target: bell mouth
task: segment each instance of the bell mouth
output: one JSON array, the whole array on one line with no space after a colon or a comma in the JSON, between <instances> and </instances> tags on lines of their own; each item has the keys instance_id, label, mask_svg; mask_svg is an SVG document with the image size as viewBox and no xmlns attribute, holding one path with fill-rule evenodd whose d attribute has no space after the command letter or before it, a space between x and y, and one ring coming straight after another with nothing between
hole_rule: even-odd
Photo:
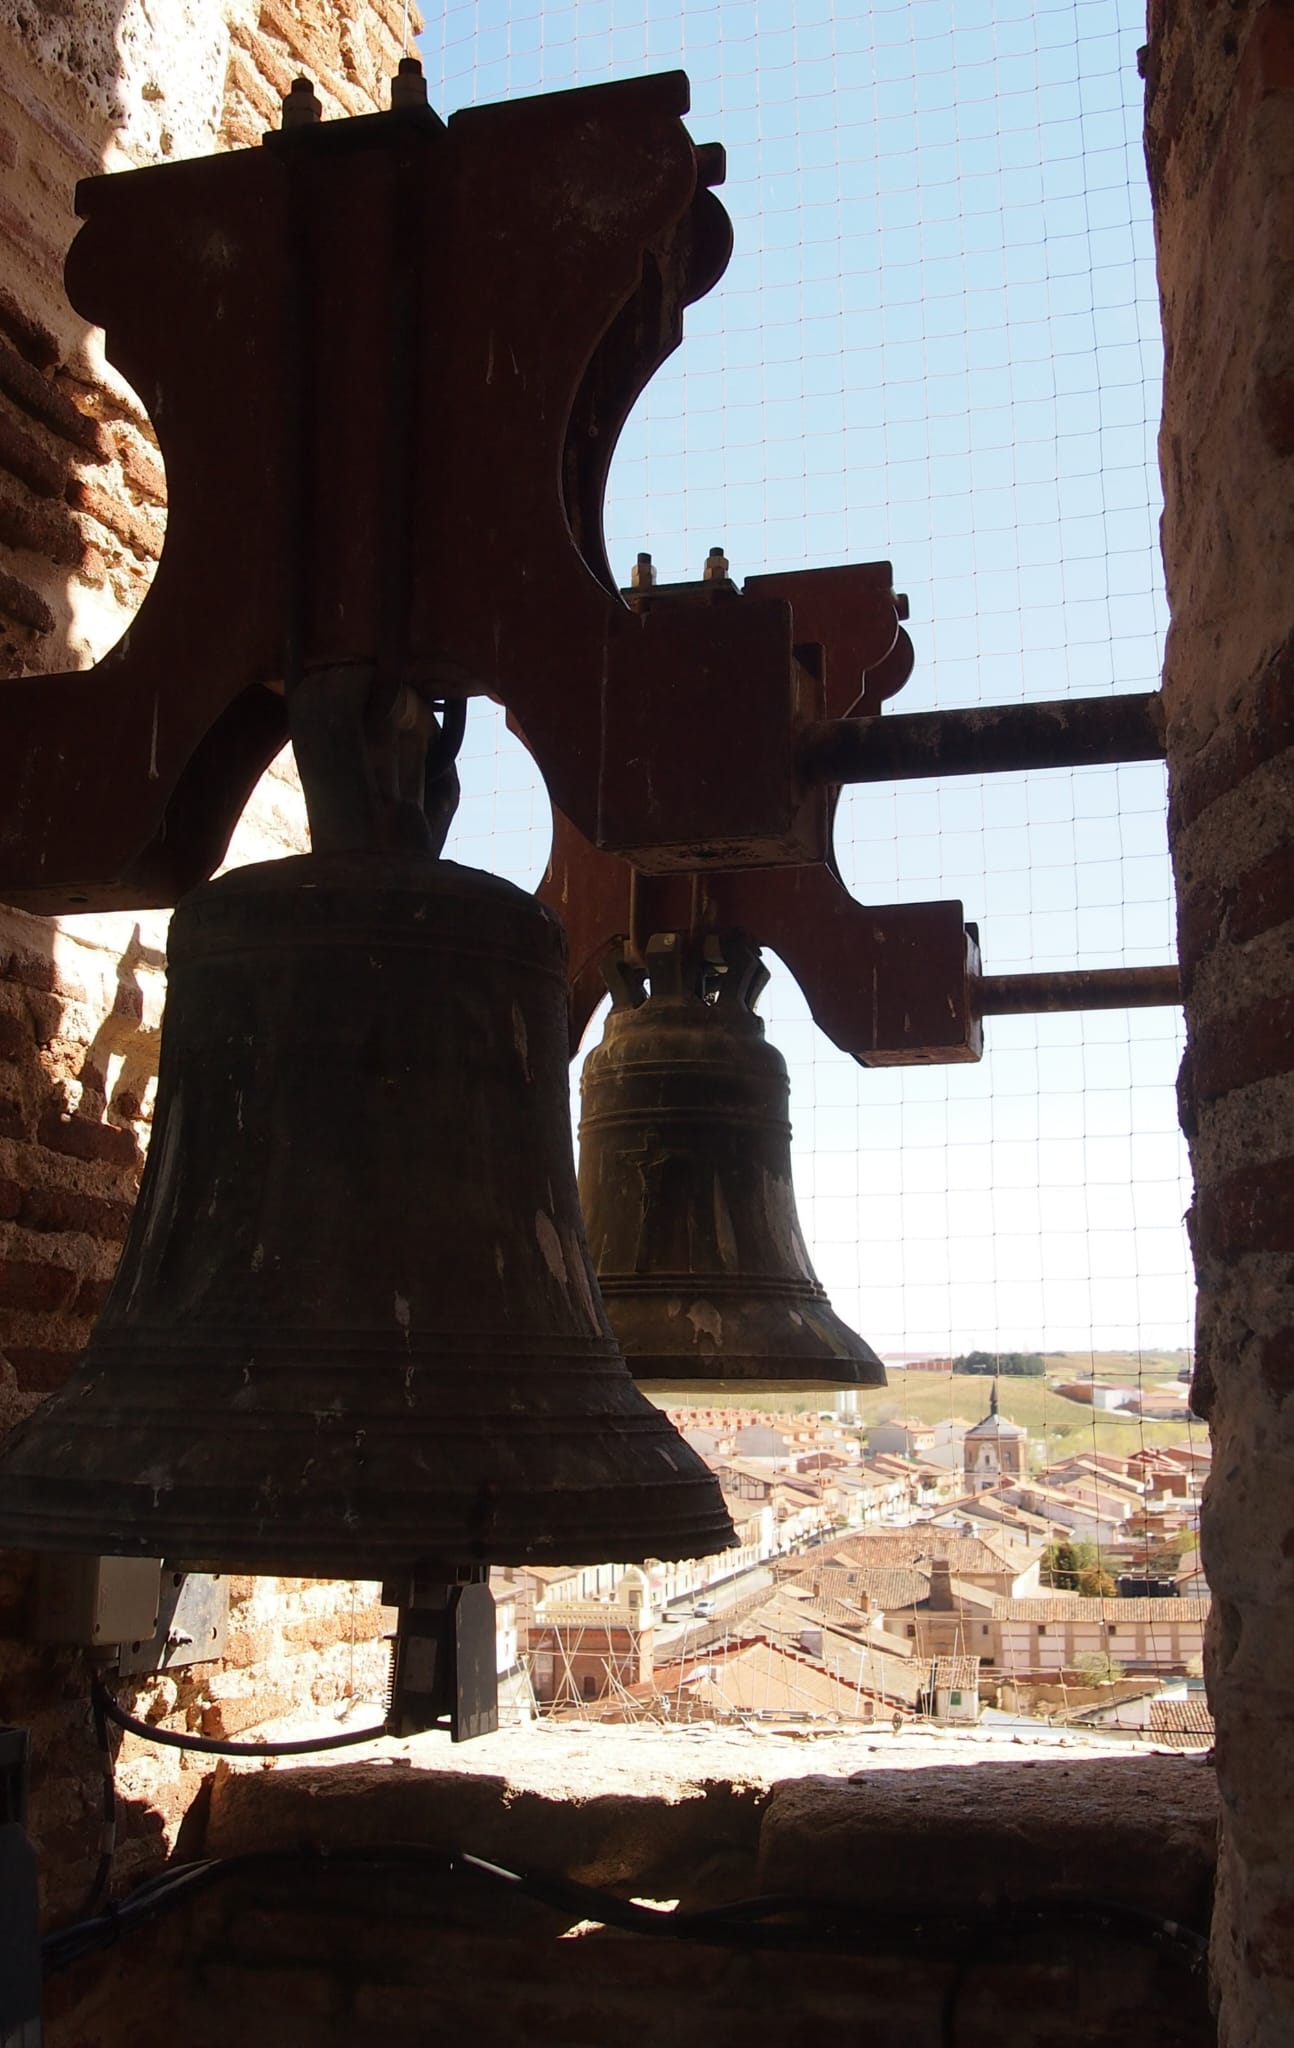
<instances>
[{"instance_id":1,"label":"bell mouth","mask_svg":"<svg viewBox=\"0 0 1294 2048\"><path fill-rule=\"evenodd\" d=\"M731 1547L736 1538L714 1476L628 1376L613 1344L591 1344L580 1358L572 1353L497 1362L461 1343L444 1353L382 1358L375 1345L257 1340L255 1349L203 1339L181 1348L133 1333L97 1337L68 1391L45 1404L8 1440L0 1483L0 1542L20 1548L206 1561L221 1571L365 1579L398 1576L435 1557L461 1564L584 1564L698 1557Z\"/></svg>"},{"instance_id":2,"label":"bell mouth","mask_svg":"<svg viewBox=\"0 0 1294 2048\"><path fill-rule=\"evenodd\" d=\"M657 1277L619 1282L603 1277L600 1283L614 1327L635 1381L659 1400L664 1392L684 1400L721 1391L809 1394L885 1387L888 1383L885 1366L871 1347L836 1315L819 1284L811 1289L786 1282L732 1283L731 1290L687 1288Z\"/></svg>"}]
</instances>

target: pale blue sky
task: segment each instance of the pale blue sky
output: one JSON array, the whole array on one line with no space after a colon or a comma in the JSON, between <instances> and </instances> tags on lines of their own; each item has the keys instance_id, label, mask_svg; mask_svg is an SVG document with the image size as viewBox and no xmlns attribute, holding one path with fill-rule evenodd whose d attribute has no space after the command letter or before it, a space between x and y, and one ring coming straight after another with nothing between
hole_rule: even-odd
<instances>
[{"instance_id":1,"label":"pale blue sky","mask_svg":"<svg viewBox=\"0 0 1294 2048\"><path fill-rule=\"evenodd\" d=\"M887 556L911 602L917 669L896 709L1150 688L1157 682L1165 615L1156 538L1160 342L1135 58L1145 25L1137 0L929 0L872 9L801 0L652 9L624 0L583 0L565 7L450 6L420 40L437 109L681 66L692 77L691 133L726 145L736 250L725 280L689 314L685 341L631 419L613 468L606 531L618 573L646 546L667 581L698 573L709 545L723 543L736 574ZM792 1068L797 1184L810 1245L837 1306L882 1350L1029 1344L1153 1345L1188 1341L1192 1290L1181 1218L1189 1194L1172 1096L1181 1020L1168 1011L992 1021L982 1066L863 1074L817 1034L790 977L777 971L762 1009ZM1168 960L1174 951L1161 770L1143 765L847 792L837 829L841 866L855 893L876 902L957 896L978 925L989 970ZM450 852L529 882L546 858L546 810L530 769L485 707L476 707L463 760L468 799Z\"/></svg>"}]
</instances>

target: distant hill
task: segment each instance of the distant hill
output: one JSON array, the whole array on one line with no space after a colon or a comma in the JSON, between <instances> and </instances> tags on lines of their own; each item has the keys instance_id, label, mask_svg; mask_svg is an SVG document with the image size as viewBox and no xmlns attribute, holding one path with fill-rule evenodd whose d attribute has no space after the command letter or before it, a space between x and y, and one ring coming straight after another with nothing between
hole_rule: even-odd
<instances>
[{"instance_id":1,"label":"distant hill","mask_svg":"<svg viewBox=\"0 0 1294 2048\"><path fill-rule=\"evenodd\" d=\"M1156 1422L1130 1415L1100 1413L1055 1393L1054 1380L1073 1380L1093 1373L1101 1381L1152 1386L1172 1380L1189 1354L1179 1349L1132 1354L1126 1351L1043 1353L1047 1378L1002 1378L999 1393L1001 1414L1025 1428L1034 1441L1045 1439L1055 1457L1083 1446L1121 1453L1140 1447L1208 1440L1204 1424L1179 1420ZM887 1388L859 1390L855 1397L860 1426L908 1415L932 1423L954 1416L978 1418L987 1412L992 1381L978 1375L905 1370L891 1364ZM836 1397L823 1390L794 1395L724 1393L716 1399L698 1390L697 1403L798 1414L830 1409Z\"/></svg>"}]
</instances>

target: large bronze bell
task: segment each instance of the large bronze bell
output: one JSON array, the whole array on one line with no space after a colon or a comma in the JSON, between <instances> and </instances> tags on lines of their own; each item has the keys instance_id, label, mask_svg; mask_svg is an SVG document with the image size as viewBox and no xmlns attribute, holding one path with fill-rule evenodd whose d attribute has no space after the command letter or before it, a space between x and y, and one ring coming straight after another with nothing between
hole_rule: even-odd
<instances>
[{"instance_id":1,"label":"large bronze bell","mask_svg":"<svg viewBox=\"0 0 1294 2048\"><path fill-rule=\"evenodd\" d=\"M326 853L246 868L196 889L174 915L156 1121L135 1220L109 1302L70 1385L9 1439L0 1464L0 1543L185 1559L250 1571L406 1579L422 1562L587 1561L704 1555L733 1540L717 1481L634 1385L613 1337L591 1271L575 1189L566 1080L564 945L558 923L529 896L499 879L426 856Z\"/></svg>"},{"instance_id":2,"label":"large bronze bell","mask_svg":"<svg viewBox=\"0 0 1294 2048\"><path fill-rule=\"evenodd\" d=\"M711 937L700 952L677 933L655 937L642 970L620 955L607 969L614 1000L601 1042L588 1057L582 1077L579 1189L594 1265L612 1323L637 1381L682 1394L732 1389L793 1392L884 1385L885 1369L871 1348L835 1314L811 1265L799 1225L791 1176L788 1072L780 1053L768 1043L754 1004L768 977L756 947L737 933Z\"/></svg>"}]
</instances>

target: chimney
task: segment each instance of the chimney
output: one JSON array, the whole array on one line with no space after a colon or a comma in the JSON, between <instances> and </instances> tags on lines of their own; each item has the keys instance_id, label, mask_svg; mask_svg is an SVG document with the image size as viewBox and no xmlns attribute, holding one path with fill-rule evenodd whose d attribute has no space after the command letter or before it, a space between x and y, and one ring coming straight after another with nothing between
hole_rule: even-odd
<instances>
[{"instance_id":1,"label":"chimney","mask_svg":"<svg viewBox=\"0 0 1294 2048\"><path fill-rule=\"evenodd\" d=\"M945 1558L932 1560L930 1588L927 1604L929 1611L956 1612L959 1607L952 1590L950 1564Z\"/></svg>"}]
</instances>

